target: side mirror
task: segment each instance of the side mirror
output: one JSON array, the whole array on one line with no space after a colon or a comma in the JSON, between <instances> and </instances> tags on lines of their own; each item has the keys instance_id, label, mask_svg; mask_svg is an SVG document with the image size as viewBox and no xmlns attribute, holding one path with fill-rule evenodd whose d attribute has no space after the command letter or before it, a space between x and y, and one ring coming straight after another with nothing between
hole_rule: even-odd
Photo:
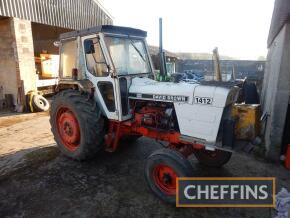
<instances>
[{"instance_id":1,"label":"side mirror","mask_svg":"<svg viewBox=\"0 0 290 218\"><path fill-rule=\"evenodd\" d=\"M84 46L85 54L94 54L95 52L95 50L93 40L88 39L84 41Z\"/></svg>"}]
</instances>

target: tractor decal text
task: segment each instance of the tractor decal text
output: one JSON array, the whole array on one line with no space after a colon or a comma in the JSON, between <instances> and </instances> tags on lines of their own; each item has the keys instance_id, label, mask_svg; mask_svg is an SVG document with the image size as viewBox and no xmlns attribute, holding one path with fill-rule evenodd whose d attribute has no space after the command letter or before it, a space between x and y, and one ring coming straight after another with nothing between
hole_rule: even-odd
<instances>
[{"instance_id":1,"label":"tractor decal text","mask_svg":"<svg viewBox=\"0 0 290 218\"><path fill-rule=\"evenodd\" d=\"M150 99L154 100L163 101L180 102L188 102L188 96L184 96L170 95L165 95L149 94L134 93L130 93L129 96L129 97L146 99Z\"/></svg>"},{"instance_id":2,"label":"tractor decal text","mask_svg":"<svg viewBox=\"0 0 290 218\"><path fill-rule=\"evenodd\" d=\"M158 100L170 101L177 102L186 102L188 101L188 97L184 96L180 96L164 95L153 95L153 99Z\"/></svg>"},{"instance_id":3,"label":"tractor decal text","mask_svg":"<svg viewBox=\"0 0 290 218\"><path fill-rule=\"evenodd\" d=\"M213 103L213 99L212 98L204 97L199 97L195 96L194 99L194 103L196 104L200 104L211 105Z\"/></svg>"}]
</instances>

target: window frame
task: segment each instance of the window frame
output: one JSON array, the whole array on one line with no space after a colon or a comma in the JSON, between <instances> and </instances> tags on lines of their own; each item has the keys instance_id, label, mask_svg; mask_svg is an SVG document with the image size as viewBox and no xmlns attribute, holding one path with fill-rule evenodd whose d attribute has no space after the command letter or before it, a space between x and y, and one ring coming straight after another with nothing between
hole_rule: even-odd
<instances>
[{"instance_id":1,"label":"window frame","mask_svg":"<svg viewBox=\"0 0 290 218\"><path fill-rule=\"evenodd\" d=\"M104 50L102 46L101 39L99 35L95 35L94 37L86 38L83 40L83 46L84 48L84 44L86 40L90 40L97 39L98 41L103 58L104 62L103 63L99 62L96 62L96 64L99 64L106 65L106 66L108 70L108 75L106 76L98 76L97 74L93 74L89 69L88 66L87 55L84 50L84 53L86 66L86 70L92 75L96 77L105 77L109 76L110 72L110 70L109 66L110 66L107 61L106 59Z\"/></svg>"},{"instance_id":2,"label":"window frame","mask_svg":"<svg viewBox=\"0 0 290 218\"><path fill-rule=\"evenodd\" d=\"M126 35L109 33L105 33L104 36L104 42L109 56L111 60L112 65L114 70L115 76L119 77L128 76L144 75L148 75L150 74L154 75L154 69L153 65L149 51L148 45L146 39L143 37L131 35ZM129 39L134 40L138 40L142 41L145 50L147 61L148 59L148 64L149 72L147 73L125 74L127 75L119 74L116 70L116 68L110 53L109 50L107 43L105 42L105 38L107 37L112 37Z\"/></svg>"},{"instance_id":3,"label":"window frame","mask_svg":"<svg viewBox=\"0 0 290 218\"><path fill-rule=\"evenodd\" d=\"M78 62L77 58L78 50L78 42L77 37L71 37L73 38L62 39L61 42L61 46L59 50L60 63L59 64L59 71L60 71L59 75L61 79L72 79L72 75L71 77L64 77L63 66L63 61L62 63L63 56L62 58L63 50L63 46L64 48L63 44L69 42L75 41L76 45L75 54L75 67L77 67Z\"/></svg>"}]
</instances>

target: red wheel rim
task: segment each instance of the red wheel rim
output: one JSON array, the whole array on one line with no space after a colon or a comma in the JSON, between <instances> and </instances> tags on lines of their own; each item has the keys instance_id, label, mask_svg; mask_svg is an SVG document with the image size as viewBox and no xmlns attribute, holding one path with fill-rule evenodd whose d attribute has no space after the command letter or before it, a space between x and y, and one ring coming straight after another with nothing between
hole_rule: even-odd
<instances>
[{"instance_id":1,"label":"red wheel rim","mask_svg":"<svg viewBox=\"0 0 290 218\"><path fill-rule=\"evenodd\" d=\"M160 190L169 195L175 195L176 193L176 181L177 175L175 171L169 166L162 164L158 164L153 170L153 178L155 183L158 187Z\"/></svg>"},{"instance_id":2,"label":"red wheel rim","mask_svg":"<svg viewBox=\"0 0 290 218\"><path fill-rule=\"evenodd\" d=\"M75 116L72 111L67 108L60 108L57 113L57 115L56 119L58 132L63 145L70 151L74 151L79 147L80 143L80 131L79 124Z\"/></svg>"}]
</instances>

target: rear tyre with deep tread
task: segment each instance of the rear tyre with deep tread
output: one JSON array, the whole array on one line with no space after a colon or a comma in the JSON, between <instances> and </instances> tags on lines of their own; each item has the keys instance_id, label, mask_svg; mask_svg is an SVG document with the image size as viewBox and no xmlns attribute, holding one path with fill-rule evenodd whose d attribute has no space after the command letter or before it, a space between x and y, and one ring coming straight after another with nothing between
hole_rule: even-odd
<instances>
[{"instance_id":1,"label":"rear tyre with deep tread","mask_svg":"<svg viewBox=\"0 0 290 218\"><path fill-rule=\"evenodd\" d=\"M215 149L217 150L213 151L202 149L203 150L198 150L194 152L194 153L200 164L210 167L221 167L227 163L230 159L232 154L231 152Z\"/></svg>"},{"instance_id":2,"label":"rear tyre with deep tread","mask_svg":"<svg viewBox=\"0 0 290 218\"><path fill-rule=\"evenodd\" d=\"M105 131L104 130L104 120L99 109L93 100L89 99L86 94L82 94L76 90L64 90L55 95L51 105L50 118L51 130L57 143L59 149L66 156L76 160L83 160L91 158L103 147Z\"/></svg>"},{"instance_id":3,"label":"rear tyre with deep tread","mask_svg":"<svg viewBox=\"0 0 290 218\"><path fill-rule=\"evenodd\" d=\"M139 135L125 135L127 136L123 136L121 140L123 143L133 144L134 143L140 138L143 136Z\"/></svg>"}]
</instances>

